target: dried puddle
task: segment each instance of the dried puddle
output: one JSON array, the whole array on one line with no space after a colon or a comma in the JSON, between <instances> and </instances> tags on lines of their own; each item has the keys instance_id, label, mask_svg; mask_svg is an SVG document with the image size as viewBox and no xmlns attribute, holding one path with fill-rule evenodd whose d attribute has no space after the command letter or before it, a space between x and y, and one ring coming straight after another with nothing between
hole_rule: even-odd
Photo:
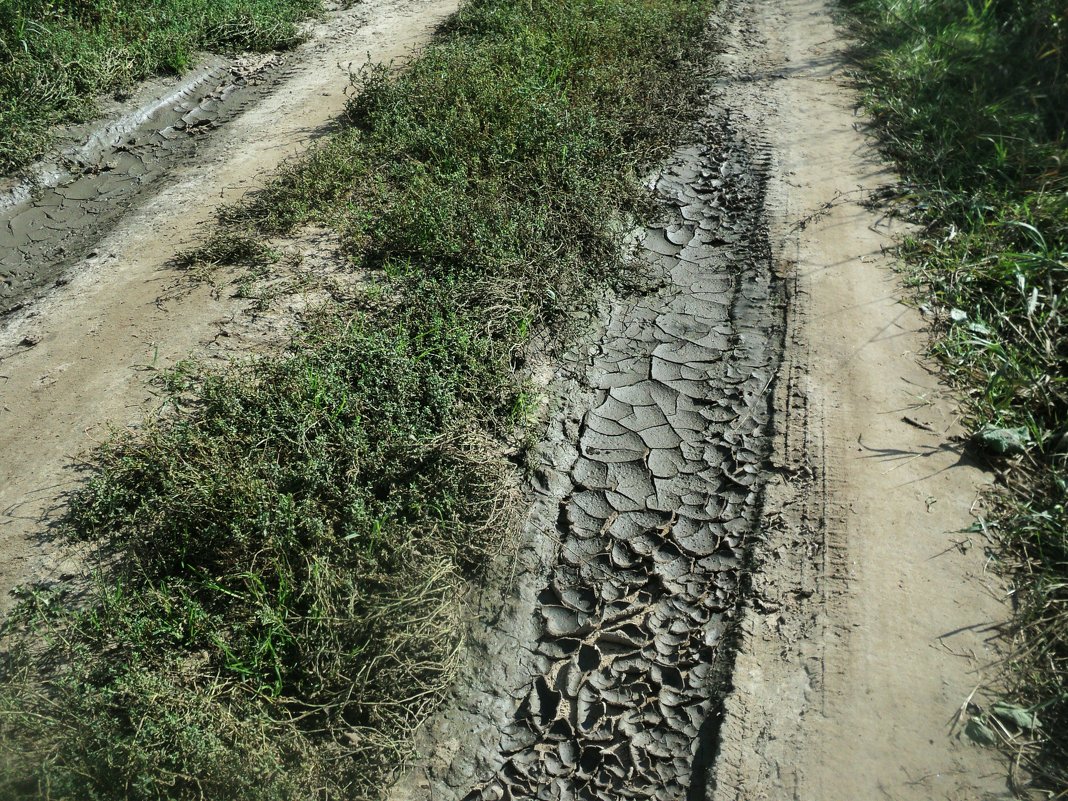
<instances>
[{"instance_id":1,"label":"dried puddle","mask_svg":"<svg viewBox=\"0 0 1068 801\"><path fill-rule=\"evenodd\" d=\"M54 281L63 282L64 273L83 256L86 250L119 223L137 203L149 196L178 165L196 163L198 140L203 134L232 119L257 102L278 83L284 60L275 55L208 65L166 89L161 97L147 104L133 103L134 109L106 126L71 129L68 138L85 142L68 148L53 162L35 165L32 175L0 192L0 316L15 310ZM158 91L158 82L141 91Z\"/></svg>"},{"instance_id":2,"label":"dried puddle","mask_svg":"<svg viewBox=\"0 0 1068 801\"><path fill-rule=\"evenodd\" d=\"M604 303L599 326L557 372L549 433L539 447L536 498L515 563L501 568L509 598L482 592L478 619L471 628L470 662L455 701L420 734L421 761L392 792L392 797L495 801L508 798L675 799L704 797L716 748L717 722L731 667L731 624L744 583L748 541L759 518L769 419L769 391L781 353L781 293L774 279L763 213L763 154L734 133L726 119L715 116L703 120L652 181L662 212L660 224L645 230L641 251L656 288L645 294Z\"/></svg>"}]
</instances>

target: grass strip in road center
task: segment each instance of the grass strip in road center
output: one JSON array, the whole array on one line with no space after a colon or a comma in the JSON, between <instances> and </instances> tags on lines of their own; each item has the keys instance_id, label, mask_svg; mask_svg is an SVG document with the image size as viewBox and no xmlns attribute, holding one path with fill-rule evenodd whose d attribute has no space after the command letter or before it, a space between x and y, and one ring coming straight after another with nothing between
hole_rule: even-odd
<instances>
[{"instance_id":1,"label":"grass strip in road center","mask_svg":"<svg viewBox=\"0 0 1068 801\"><path fill-rule=\"evenodd\" d=\"M997 519L986 521L1006 546L1003 557L1015 577L1016 636L1006 688L1013 704L983 711L973 732L1021 745L1040 785L1068 792L1068 420L1068 217L1068 8L1062 0L975 1L964 0L846 0L860 39L861 80L886 151L895 159L903 179L899 200L920 231L905 242L903 253L935 326L934 349L952 379L967 392L972 444L997 471L1007 492L998 500Z\"/></svg>"},{"instance_id":2,"label":"grass strip in road center","mask_svg":"<svg viewBox=\"0 0 1068 801\"><path fill-rule=\"evenodd\" d=\"M639 171L656 158L692 105L699 74L686 60L702 40L708 5L687 0L474 0L453 18L433 45L398 77L376 69L361 73L345 126L242 207L229 210L227 227L190 259L215 262L219 253L262 254L261 238L326 224L337 232L350 265L372 276L372 288L325 311L296 336L286 352L216 373L171 375L173 413L102 448L93 477L74 499L67 525L71 538L98 543L109 558L86 598L70 599L61 588L30 590L5 631L0 696L0 797L16 799L376 798L405 753L407 735L441 701L462 643L463 596L510 533L512 468L502 456L527 413L521 367L532 332L560 332L572 311L614 281L629 281L620 222L643 209Z\"/></svg>"}]
</instances>

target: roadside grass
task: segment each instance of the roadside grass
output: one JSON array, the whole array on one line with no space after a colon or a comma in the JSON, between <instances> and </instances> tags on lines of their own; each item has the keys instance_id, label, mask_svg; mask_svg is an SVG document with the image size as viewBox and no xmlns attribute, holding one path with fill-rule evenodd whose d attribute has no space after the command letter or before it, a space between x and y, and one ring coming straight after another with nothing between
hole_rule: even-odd
<instances>
[{"instance_id":1,"label":"roadside grass","mask_svg":"<svg viewBox=\"0 0 1068 801\"><path fill-rule=\"evenodd\" d=\"M94 100L103 94L127 92L137 82L155 73L182 73L195 62L197 51L268 50L292 46L298 39L297 23L320 10L320 0L145 0L136 4L115 0L0 0L0 174L9 173L40 155L49 142L49 128L55 124L85 119L92 114Z\"/></svg>"},{"instance_id":2,"label":"roadside grass","mask_svg":"<svg viewBox=\"0 0 1068 801\"><path fill-rule=\"evenodd\" d=\"M998 499L997 520L991 521L1006 546L1004 558L1015 574L1016 638L1006 688L1011 700L1038 714L1042 733L1034 740L1006 720L991 721L1009 741L1028 743L1025 753L1040 785L1068 794L1068 515L1064 512L1068 477L1068 323L1064 308L1068 280L1068 6L1057 0L937 0L845 0L859 39L860 80L887 153L895 159L903 181L898 200L921 229L902 248L917 285L936 315L934 348L950 377L968 393L967 421L1008 490Z\"/></svg>"},{"instance_id":3,"label":"roadside grass","mask_svg":"<svg viewBox=\"0 0 1068 801\"><path fill-rule=\"evenodd\" d=\"M405 760L408 734L440 703L454 675L465 631L465 595L508 541L516 508L515 477L531 398L522 373L532 337L560 341L574 314L609 285L634 282L623 232L647 201L638 176L677 131L697 90L698 72L684 62L703 39L709 4L682 0L474 0L453 17L436 42L398 76L376 68L352 76L357 88L343 129L278 175L263 192L226 211L218 234L183 260L189 268L219 271L232 261L269 269L269 237L326 225L337 232L350 267L372 276L374 291L324 309L297 333L286 351L216 372L187 367L168 376L169 411L139 431L119 435L96 454L94 474L71 501L66 536L99 545L100 567L86 598L63 586L29 588L4 630L0 667L0 797L15 799L340 799L378 797Z\"/></svg>"}]
</instances>

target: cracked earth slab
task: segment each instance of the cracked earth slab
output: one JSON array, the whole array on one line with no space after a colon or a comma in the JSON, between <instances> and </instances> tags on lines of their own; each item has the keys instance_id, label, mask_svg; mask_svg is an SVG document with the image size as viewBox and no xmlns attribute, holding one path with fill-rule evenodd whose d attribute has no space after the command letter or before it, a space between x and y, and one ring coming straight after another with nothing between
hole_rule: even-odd
<instances>
[{"instance_id":1,"label":"cracked earth slab","mask_svg":"<svg viewBox=\"0 0 1068 801\"><path fill-rule=\"evenodd\" d=\"M177 276L168 264L177 252L197 242L222 204L237 201L278 165L327 131L345 105L349 64L401 62L456 8L457 0L370 0L333 15L312 30L309 42L275 63L234 75L233 65L208 64L198 82L167 87L162 97L143 98L143 106L95 129L96 139L78 144L83 170L70 159L55 159L62 169L41 168L35 179L43 186L30 193L8 186L0 208L1 228L25 237L0 242L0 259L6 276L16 276L0 299L1 307L19 306L0 320L0 612L11 604L10 590L23 582L80 571L79 560L49 540L48 526L65 493L77 483L78 457L106 436L109 426L137 425L158 403L150 380L162 370L207 348L246 303L205 285L183 294L168 293ZM226 347L240 353L256 347L259 340L230 336Z\"/></svg>"}]
</instances>

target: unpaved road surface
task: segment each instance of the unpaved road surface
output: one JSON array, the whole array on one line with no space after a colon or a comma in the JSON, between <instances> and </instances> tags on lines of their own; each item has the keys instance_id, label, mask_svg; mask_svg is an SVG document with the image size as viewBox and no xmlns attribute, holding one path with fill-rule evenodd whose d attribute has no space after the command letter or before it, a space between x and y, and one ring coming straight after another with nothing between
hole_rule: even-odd
<instances>
[{"instance_id":1,"label":"unpaved road surface","mask_svg":"<svg viewBox=\"0 0 1068 801\"><path fill-rule=\"evenodd\" d=\"M982 538L967 533L977 490L987 480L953 444L955 405L923 362L922 319L905 305L884 249L894 230L859 203L890 176L874 155L843 71L842 40L824 0L738 0L714 22L719 46L701 119L651 178L663 219L639 234L650 287L632 296L605 299L583 338L545 384L549 421L532 490L534 501L519 548L473 608L467 666L451 702L418 734L419 759L391 791L391 799L594 799L851 801L1008 798L1005 767L995 755L956 737L955 714L989 673L992 632L1008 617L1003 588L987 573ZM337 62L391 59L424 39L451 3L389 0L358 7L365 22L325 30L287 66L243 66L235 77L268 81L242 109L231 69L216 64L206 125L196 91L154 131L113 155L114 167L77 174L8 230L22 264L38 253L69 283L42 294L31 267L14 268L4 298L32 300L7 317L0 340L0 589L65 568L58 547L34 542L76 476L70 468L108 423L136 423L154 404L148 378L222 332L238 306L207 288L156 303L174 278L165 265L222 203L237 198L283 158L305 146L341 108L345 81ZM76 202L92 202L100 225L69 225ZM137 170L138 193L125 195L112 171ZM143 154L178 148L163 168ZM54 224L70 233L64 242L42 231Z\"/></svg>"},{"instance_id":2,"label":"unpaved road surface","mask_svg":"<svg viewBox=\"0 0 1068 801\"><path fill-rule=\"evenodd\" d=\"M723 99L766 135L772 157L766 205L776 264L790 295L785 354L776 392L775 478L769 482L753 597L747 602L743 638L721 736L717 799L1009 799L1006 764L993 752L961 738L957 713L980 684L995 677L993 639L1011 614L1004 588L989 571L982 535L964 532L973 524L978 492L989 480L953 441L957 406L922 357L926 342L920 315L900 302L902 291L883 248L894 245L889 221L860 203L892 178L865 137L843 61L844 43L823 0L741 2L722 32Z\"/></svg>"},{"instance_id":3,"label":"unpaved road surface","mask_svg":"<svg viewBox=\"0 0 1068 801\"><path fill-rule=\"evenodd\" d=\"M641 255L652 283L649 292L604 303L598 324L555 376L549 435L540 448L537 497L516 566L520 591L503 604L487 592L475 632L472 665L455 705L424 732L424 760L396 790L392 798L461 799L682 799L694 781L695 765L711 764L717 695L731 663L728 633L743 581L746 554L759 514L771 383L779 360L781 307L770 271L770 254L762 217L762 154L734 134L721 114L707 117L652 180L663 220L642 232Z\"/></svg>"},{"instance_id":4,"label":"unpaved road surface","mask_svg":"<svg viewBox=\"0 0 1068 801\"><path fill-rule=\"evenodd\" d=\"M271 63L212 63L180 85L166 87L123 115L129 124L98 130L77 157L94 161L85 168L59 174L57 186L38 191L30 202L9 190L0 209L0 255L4 278L0 301L25 304L0 320L0 605L9 604L8 590L28 580L77 571L77 561L48 540L48 525L65 492L76 484L78 457L106 435L109 425L137 424L156 403L150 379L222 334L240 304L205 287L159 302L176 279L168 264L178 251L195 243L221 204L237 200L283 160L305 149L344 109L348 65L399 60L428 40L436 26L456 9L456 0L374 0L334 14L313 29L309 43Z\"/></svg>"}]
</instances>

